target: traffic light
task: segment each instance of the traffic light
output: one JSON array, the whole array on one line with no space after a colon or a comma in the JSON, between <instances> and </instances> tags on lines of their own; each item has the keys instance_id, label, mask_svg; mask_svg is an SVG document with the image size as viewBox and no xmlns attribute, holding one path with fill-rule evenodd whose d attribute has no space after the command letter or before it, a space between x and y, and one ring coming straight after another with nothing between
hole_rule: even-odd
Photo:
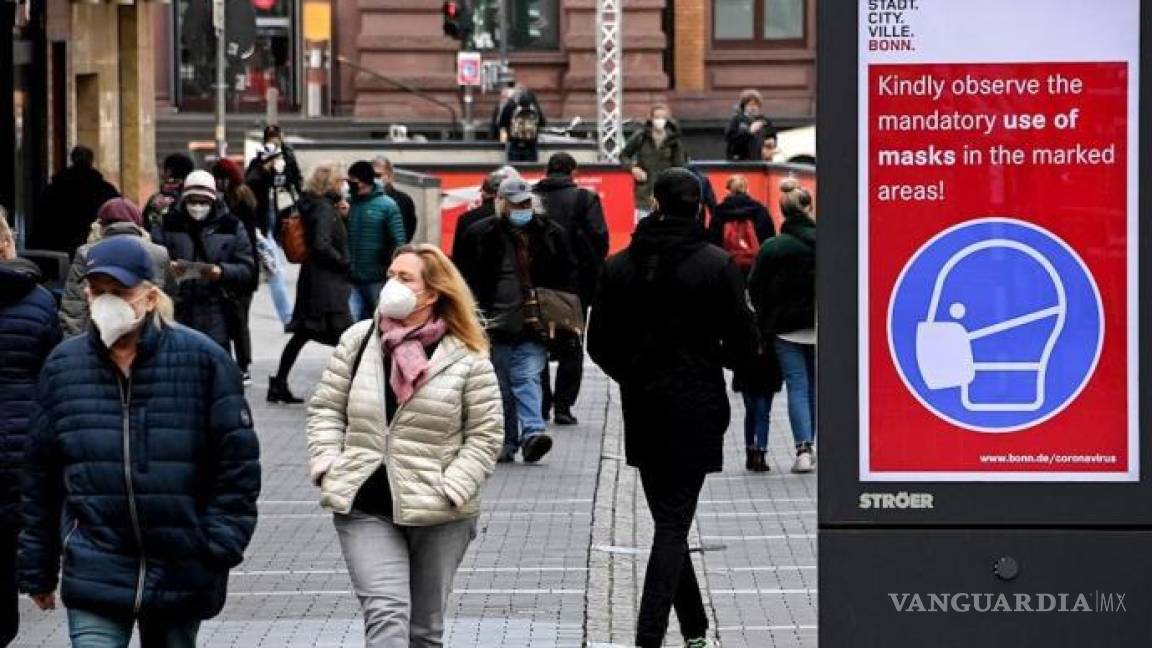
<instances>
[{"instance_id":1,"label":"traffic light","mask_svg":"<svg viewBox=\"0 0 1152 648\"><path fill-rule=\"evenodd\" d=\"M472 31L472 18L470 8L465 0L445 0L442 5L443 23L443 31L446 36L462 42L467 41Z\"/></svg>"}]
</instances>

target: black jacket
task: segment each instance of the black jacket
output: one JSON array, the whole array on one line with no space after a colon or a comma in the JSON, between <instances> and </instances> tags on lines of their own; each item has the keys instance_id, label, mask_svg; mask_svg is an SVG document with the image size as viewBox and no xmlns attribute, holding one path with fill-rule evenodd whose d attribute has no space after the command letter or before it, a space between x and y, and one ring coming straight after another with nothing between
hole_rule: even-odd
<instances>
[{"instance_id":1,"label":"black jacket","mask_svg":"<svg viewBox=\"0 0 1152 648\"><path fill-rule=\"evenodd\" d=\"M778 334L813 328L815 324L815 269L816 225L805 213L787 213L780 234L763 244L749 279L749 294L759 320L761 332L769 342Z\"/></svg>"},{"instance_id":2,"label":"black jacket","mask_svg":"<svg viewBox=\"0 0 1152 648\"><path fill-rule=\"evenodd\" d=\"M540 197L548 217L559 225L568 233L570 245L578 267L579 293L584 306L590 306L609 248L609 234L600 197L595 192L577 186L570 176L550 175L536 184L535 191Z\"/></svg>"},{"instance_id":3,"label":"black jacket","mask_svg":"<svg viewBox=\"0 0 1152 648\"><path fill-rule=\"evenodd\" d=\"M697 470L713 472L722 470L723 438L731 417L723 368L739 369L754 355L756 337L752 314L747 306L743 276L726 252L706 242L703 227L694 220L666 218L656 215L639 223L629 248L609 259L592 311L588 339L588 354L608 375L620 384L625 430L625 443L628 463L639 468L666 471Z\"/></svg>"},{"instance_id":4,"label":"black jacket","mask_svg":"<svg viewBox=\"0 0 1152 648\"><path fill-rule=\"evenodd\" d=\"M708 235L709 241L718 246L723 246L724 226L729 222L736 220L753 220L758 240L761 244L775 235L775 227L765 206L748 195L741 193L731 193L718 205L708 228Z\"/></svg>"},{"instance_id":5,"label":"black jacket","mask_svg":"<svg viewBox=\"0 0 1152 648\"><path fill-rule=\"evenodd\" d=\"M55 311L55 301L49 292L37 284L41 275L36 265L26 260L0 261L0 525L11 528L20 525L20 504L19 481L24 468L25 446L29 431L30 417L35 401L35 385L45 359L62 337Z\"/></svg>"},{"instance_id":6,"label":"black jacket","mask_svg":"<svg viewBox=\"0 0 1152 648\"><path fill-rule=\"evenodd\" d=\"M349 303L351 285L349 277L350 263L346 230L330 198L305 192L299 204L310 253L309 259L301 265L292 320L288 328L294 332L304 332L322 343L335 344L344 330L352 324Z\"/></svg>"},{"instance_id":7,"label":"black jacket","mask_svg":"<svg viewBox=\"0 0 1152 648\"><path fill-rule=\"evenodd\" d=\"M55 175L42 195L35 227L30 238L30 247L66 252L72 257L77 248L86 243L100 207L109 200L120 196L118 190L104 179L100 172L94 169L72 166Z\"/></svg>"},{"instance_id":8,"label":"black jacket","mask_svg":"<svg viewBox=\"0 0 1152 648\"><path fill-rule=\"evenodd\" d=\"M453 242L453 260L457 261L457 254L458 246L464 235L471 226L487 218L495 216L495 198L484 198L480 205L463 213L458 220L454 231Z\"/></svg>"},{"instance_id":9,"label":"black jacket","mask_svg":"<svg viewBox=\"0 0 1152 648\"><path fill-rule=\"evenodd\" d=\"M406 193L397 189L393 184L386 184L384 188L385 195L392 199L397 205L400 211L403 221L407 242L413 241L418 224L415 205L411 197Z\"/></svg>"},{"instance_id":10,"label":"black jacket","mask_svg":"<svg viewBox=\"0 0 1152 648\"><path fill-rule=\"evenodd\" d=\"M198 333L179 326L161 328L150 317L145 321L129 381L124 380L95 332L65 341L49 356L39 380L37 405L33 408L27 470L23 484L24 530L20 539L19 585L22 592L36 594L54 591L63 567L60 592L64 605L114 618L131 618L137 606L141 617L204 619L216 615L224 605L229 568L240 563L255 527L261 479L258 442L238 369L227 353Z\"/></svg>"},{"instance_id":11,"label":"black jacket","mask_svg":"<svg viewBox=\"0 0 1152 648\"><path fill-rule=\"evenodd\" d=\"M252 203L245 200L240 193L225 197L225 203L231 213L240 221L248 235L250 245L254 255L257 245L257 232L260 228L257 215L259 207L258 202ZM250 291L255 292L259 285L259 264L256 264L248 285Z\"/></svg>"},{"instance_id":12,"label":"black jacket","mask_svg":"<svg viewBox=\"0 0 1152 648\"><path fill-rule=\"evenodd\" d=\"M265 158L261 155L254 157L250 162L245 175L245 182L257 198L256 225L265 236L269 236L269 225L271 210L274 206L278 212L288 209L291 205L283 198L277 206L272 204L272 188L283 188L295 196L299 195L302 187L303 177L293 151L285 145L281 150L285 161L285 171L279 174L264 168ZM278 240L279 212L271 219L274 229L273 234Z\"/></svg>"},{"instance_id":13,"label":"black jacket","mask_svg":"<svg viewBox=\"0 0 1152 648\"><path fill-rule=\"evenodd\" d=\"M524 328L521 316L523 288L515 268L516 237L523 235L527 238L529 262L528 271L534 287L577 292L576 264L563 229L546 217L538 216L520 231L502 217L492 217L472 225L454 247L455 262L469 285L488 321L489 332L495 342L512 343L531 338L531 332Z\"/></svg>"},{"instance_id":14,"label":"black jacket","mask_svg":"<svg viewBox=\"0 0 1152 648\"><path fill-rule=\"evenodd\" d=\"M772 121L762 115L752 119L741 111L734 115L725 131L726 147L726 158L731 161L761 161L764 141L768 138L777 136L777 130ZM756 133L752 133L751 126L756 121L764 122L764 126Z\"/></svg>"},{"instance_id":15,"label":"black jacket","mask_svg":"<svg viewBox=\"0 0 1152 648\"><path fill-rule=\"evenodd\" d=\"M170 260L216 264L222 269L222 278L217 282L210 282L197 276L180 281L174 295L177 321L203 333L225 348L229 348L230 342L227 314L238 294L248 291L255 268L254 253L247 233L240 221L226 209L223 203L218 201L206 221L198 223L189 216L183 203L168 212L156 242L168 248Z\"/></svg>"}]
</instances>

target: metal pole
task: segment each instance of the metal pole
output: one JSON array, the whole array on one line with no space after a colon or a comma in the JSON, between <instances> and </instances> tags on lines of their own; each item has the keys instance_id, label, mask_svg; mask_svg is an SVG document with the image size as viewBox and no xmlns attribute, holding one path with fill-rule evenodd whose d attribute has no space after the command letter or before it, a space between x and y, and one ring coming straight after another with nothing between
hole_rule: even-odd
<instances>
[{"instance_id":1,"label":"metal pole","mask_svg":"<svg viewBox=\"0 0 1152 648\"><path fill-rule=\"evenodd\" d=\"M225 0L214 0L213 9L213 19L216 37L216 126L215 130L216 150L218 159L225 158L227 151L226 114L227 69L225 19Z\"/></svg>"},{"instance_id":2,"label":"metal pole","mask_svg":"<svg viewBox=\"0 0 1152 648\"><path fill-rule=\"evenodd\" d=\"M509 5L508 0L498 0L499 26L499 37L500 45L499 49L500 55L500 62L503 68L507 69L509 63L508 50L509 26Z\"/></svg>"},{"instance_id":3,"label":"metal pole","mask_svg":"<svg viewBox=\"0 0 1152 648\"><path fill-rule=\"evenodd\" d=\"M463 100L464 105L463 138L466 142L475 140L475 125L473 119L474 98L473 93L473 87L465 84Z\"/></svg>"}]
</instances>

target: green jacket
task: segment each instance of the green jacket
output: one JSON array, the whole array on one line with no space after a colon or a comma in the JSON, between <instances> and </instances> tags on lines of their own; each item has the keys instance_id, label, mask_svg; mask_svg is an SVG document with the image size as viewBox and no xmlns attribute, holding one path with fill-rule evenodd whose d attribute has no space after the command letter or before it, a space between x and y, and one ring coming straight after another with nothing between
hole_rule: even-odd
<instances>
[{"instance_id":1,"label":"green jacket","mask_svg":"<svg viewBox=\"0 0 1152 648\"><path fill-rule=\"evenodd\" d=\"M629 138L621 154L621 164L629 170L638 166L647 173L646 182L634 182L634 196L636 208L650 209L656 175L667 168L686 166L688 159L687 152L681 140L677 124L669 120L665 128L666 136L663 142L658 145L652 136L652 125L650 120L642 130L637 131Z\"/></svg>"},{"instance_id":2,"label":"green jacket","mask_svg":"<svg viewBox=\"0 0 1152 648\"><path fill-rule=\"evenodd\" d=\"M351 278L354 283L368 283L384 281L395 249L407 242L402 216L397 204L385 195L381 186L375 185L370 195L353 197L348 220L349 251L351 262Z\"/></svg>"}]
</instances>

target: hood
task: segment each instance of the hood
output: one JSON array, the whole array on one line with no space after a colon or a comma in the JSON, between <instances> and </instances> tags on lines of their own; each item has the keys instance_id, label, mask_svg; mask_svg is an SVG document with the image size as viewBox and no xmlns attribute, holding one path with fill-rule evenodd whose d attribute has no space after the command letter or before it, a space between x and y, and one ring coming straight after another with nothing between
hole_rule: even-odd
<instances>
[{"instance_id":1,"label":"hood","mask_svg":"<svg viewBox=\"0 0 1152 648\"><path fill-rule=\"evenodd\" d=\"M722 202L717 206L717 211L723 214L725 217L735 219L751 219L760 213L763 208L760 204L747 194L733 193L726 196Z\"/></svg>"},{"instance_id":2,"label":"hood","mask_svg":"<svg viewBox=\"0 0 1152 648\"><path fill-rule=\"evenodd\" d=\"M22 299L33 289L37 286L41 278L41 273L38 267L32 262L25 259L17 258L10 261L0 261L0 304L5 306L16 302Z\"/></svg>"},{"instance_id":3,"label":"hood","mask_svg":"<svg viewBox=\"0 0 1152 648\"><path fill-rule=\"evenodd\" d=\"M632 256L640 259L658 256L658 264L671 263L675 264L708 245L703 225L694 219L674 218L660 219L658 213L642 220L638 225L633 235L629 251Z\"/></svg>"},{"instance_id":4,"label":"hood","mask_svg":"<svg viewBox=\"0 0 1152 648\"><path fill-rule=\"evenodd\" d=\"M132 223L124 222L111 223L103 227L101 231L102 238L121 235L131 235L143 238L147 238L144 230L140 227Z\"/></svg>"},{"instance_id":5,"label":"hood","mask_svg":"<svg viewBox=\"0 0 1152 648\"><path fill-rule=\"evenodd\" d=\"M541 180L535 185L534 190L541 193L549 193L575 187L577 186L570 176L560 175L550 175Z\"/></svg>"}]
</instances>

